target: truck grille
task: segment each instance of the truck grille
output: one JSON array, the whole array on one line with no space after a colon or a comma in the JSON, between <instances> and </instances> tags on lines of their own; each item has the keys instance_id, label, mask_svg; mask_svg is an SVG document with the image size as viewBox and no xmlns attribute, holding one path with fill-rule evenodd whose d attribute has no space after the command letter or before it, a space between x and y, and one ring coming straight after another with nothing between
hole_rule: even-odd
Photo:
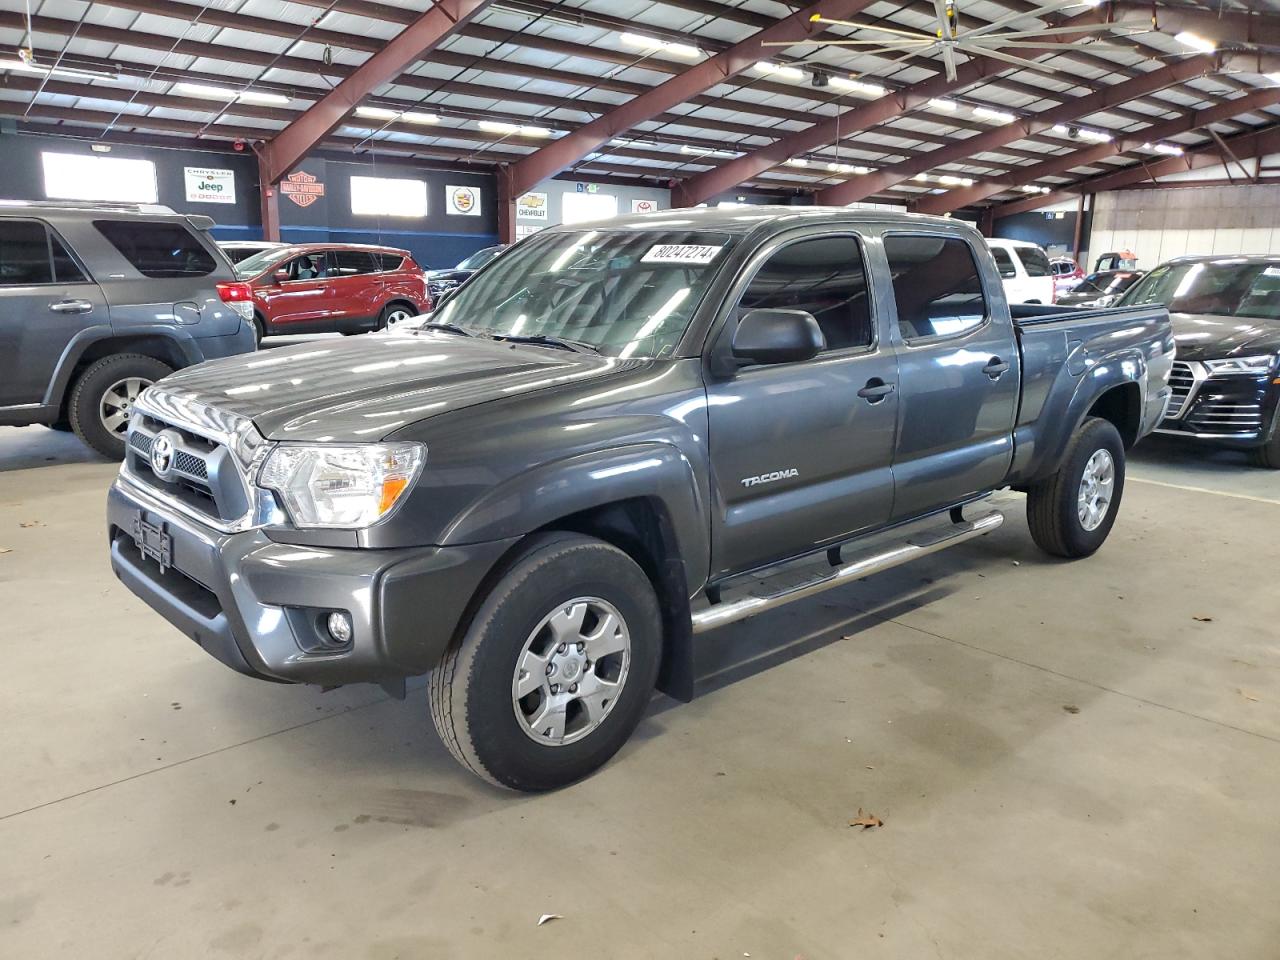
<instances>
[{"instance_id":1,"label":"truck grille","mask_svg":"<svg viewBox=\"0 0 1280 960\"><path fill-rule=\"evenodd\" d=\"M1169 384L1172 391L1172 395L1165 419L1176 419L1182 415L1195 388L1196 378L1190 363L1175 360L1173 364Z\"/></svg>"},{"instance_id":2,"label":"truck grille","mask_svg":"<svg viewBox=\"0 0 1280 960\"><path fill-rule=\"evenodd\" d=\"M185 426L169 422L149 413L136 415L130 427L126 456L126 469L136 482L179 502L193 514L222 523L238 521L248 513L250 503L247 485L230 450L224 445L194 432ZM173 445L171 465L162 477L153 464L152 455L157 440L163 432Z\"/></svg>"}]
</instances>

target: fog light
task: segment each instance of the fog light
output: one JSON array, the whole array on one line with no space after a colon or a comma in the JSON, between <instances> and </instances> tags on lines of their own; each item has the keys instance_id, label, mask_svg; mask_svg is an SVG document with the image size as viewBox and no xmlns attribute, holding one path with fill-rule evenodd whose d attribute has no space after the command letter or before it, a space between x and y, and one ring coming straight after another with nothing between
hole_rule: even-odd
<instances>
[{"instance_id":1,"label":"fog light","mask_svg":"<svg viewBox=\"0 0 1280 960\"><path fill-rule=\"evenodd\" d=\"M350 615L343 611L333 611L328 616L326 622L326 628L333 641L339 645L345 645L349 643L353 635L353 623Z\"/></svg>"}]
</instances>

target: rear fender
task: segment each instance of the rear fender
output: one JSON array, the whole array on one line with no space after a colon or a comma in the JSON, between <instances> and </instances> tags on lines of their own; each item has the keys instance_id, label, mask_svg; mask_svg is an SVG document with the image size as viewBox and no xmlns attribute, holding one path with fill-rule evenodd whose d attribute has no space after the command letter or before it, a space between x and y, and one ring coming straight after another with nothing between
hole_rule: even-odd
<instances>
[{"instance_id":1,"label":"rear fender","mask_svg":"<svg viewBox=\"0 0 1280 960\"><path fill-rule=\"evenodd\" d=\"M1018 452L1010 479L1014 485L1025 485L1051 475L1058 470L1071 440L1097 401L1111 390L1136 384L1139 398L1137 436L1144 436L1153 425L1144 422L1147 405L1148 359L1140 348L1119 350L1102 359L1095 359L1075 381L1074 389L1065 403L1055 398L1065 391L1066 381L1059 381L1036 422L1018 426L1015 435L1015 448Z\"/></svg>"}]
</instances>

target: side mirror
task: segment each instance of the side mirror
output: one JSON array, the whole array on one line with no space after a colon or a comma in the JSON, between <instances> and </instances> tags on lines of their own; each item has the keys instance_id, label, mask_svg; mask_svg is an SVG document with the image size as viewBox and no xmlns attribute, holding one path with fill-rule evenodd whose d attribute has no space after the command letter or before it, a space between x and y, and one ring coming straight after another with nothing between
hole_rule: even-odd
<instances>
[{"instance_id":1,"label":"side mirror","mask_svg":"<svg viewBox=\"0 0 1280 960\"><path fill-rule=\"evenodd\" d=\"M289 270L274 270L273 277L273 281L278 284L283 282L287 282L290 278Z\"/></svg>"},{"instance_id":2,"label":"side mirror","mask_svg":"<svg viewBox=\"0 0 1280 960\"><path fill-rule=\"evenodd\" d=\"M737 359L763 364L772 364L809 360L827 348L825 338L815 318L807 312L795 310L760 309L749 312L739 320L731 345L732 354Z\"/></svg>"}]
</instances>

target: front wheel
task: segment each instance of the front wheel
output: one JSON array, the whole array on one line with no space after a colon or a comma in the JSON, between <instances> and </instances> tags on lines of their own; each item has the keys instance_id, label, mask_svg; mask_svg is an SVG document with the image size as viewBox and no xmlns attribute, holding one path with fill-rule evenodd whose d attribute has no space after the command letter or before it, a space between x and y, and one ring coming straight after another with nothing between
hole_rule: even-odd
<instances>
[{"instance_id":1,"label":"front wheel","mask_svg":"<svg viewBox=\"0 0 1280 960\"><path fill-rule=\"evenodd\" d=\"M1034 485L1028 490L1027 517L1033 539L1040 548L1053 555L1068 558L1079 558L1093 554L1105 541L1116 519L1123 491L1125 472L1125 455L1123 442L1116 427L1108 421L1098 418L1087 418L1072 438L1057 473Z\"/></svg>"},{"instance_id":2,"label":"front wheel","mask_svg":"<svg viewBox=\"0 0 1280 960\"><path fill-rule=\"evenodd\" d=\"M461 640L430 675L429 698L432 719L444 743L460 763L493 784L517 790L536 791L562 787L589 775L609 760L639 724L657 679L661 647L661 616L653 587L643 570L624 551L591 537L564 533L534 538L484 599Z\"/></svg>"},{"instance_id":3,"label":"front wheel","mask_svg":"<svg viewBox=\"0 0 1280 960\"><path fill-rule=\"evenodd\" d=\"M1275 427L1272 437L1264 444L1251 450L1250 455L1251 462L1256 466L1267 469L1280 470L1280 423Z\"/></svg>"}]
</instances>

